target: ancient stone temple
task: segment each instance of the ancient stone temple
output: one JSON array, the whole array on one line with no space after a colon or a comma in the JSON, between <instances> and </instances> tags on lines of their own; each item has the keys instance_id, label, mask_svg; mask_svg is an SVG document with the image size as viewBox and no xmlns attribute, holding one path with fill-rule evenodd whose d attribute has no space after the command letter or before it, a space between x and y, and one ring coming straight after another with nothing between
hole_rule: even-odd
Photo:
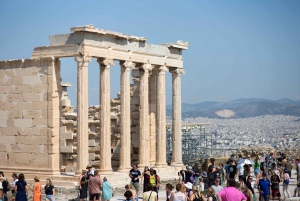
<instances>
[{"instance_id":1,"label":"ancient stone temple","mask_svg":"<svg viewBox=\"0 0 300 201\"><path fill-rule=\"evenodd\" d=\"M188 49L188 44L180 41L158 45L146 44L146 38L95 28L91 25L71 28L71 33L54 35L50 35L50 46L35 47L31 59L10 60L0 61L0 132L1 136L0 147L0 169L7 172L37 173L48 175L59 175L61 171L73 171L78 173L89 164L93 164L103 174L112 174L113 170L128 172L133 162L142 167L148 165L159 167L166 167L166 88L165 79L166 73L172 73L172 102L173 106L172 129L172 161L171 166L182 166L181 139L181 76L184 72L183 67L182 50ZM72 85L67 83L61 83L59 59L64 57L74 57L74 69L77 65L77 113L73 112L74 107L70 103L67 96L67 87ZM92 58L97 58L100 70L99 81L100 89L99 93L100 99L99 106L88 106L88 65ZM114 61L119 61L121 75L120 80L120 91L117 98L111 100L110 87L110 67L114 65ZM130 79L134 80L131 85Z\"/></svg>"}]
</instances>

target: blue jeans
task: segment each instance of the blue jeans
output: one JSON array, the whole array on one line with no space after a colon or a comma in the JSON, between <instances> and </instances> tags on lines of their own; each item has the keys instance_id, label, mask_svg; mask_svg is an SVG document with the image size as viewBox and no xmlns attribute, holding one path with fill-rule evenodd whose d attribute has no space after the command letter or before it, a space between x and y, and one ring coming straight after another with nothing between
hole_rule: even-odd
<instances>
[{"instance_id":1,"label":"blue jeans","mask_svg":"<svg viewBox=\"0 0 300 201\"><path fill-rule=\"evenodd\" d=\"M198 180L199 176L195 176L194 174L194 182L195 180L194 185L198 185L199 183L199 178Z\"/></svg>"}]
</instances>

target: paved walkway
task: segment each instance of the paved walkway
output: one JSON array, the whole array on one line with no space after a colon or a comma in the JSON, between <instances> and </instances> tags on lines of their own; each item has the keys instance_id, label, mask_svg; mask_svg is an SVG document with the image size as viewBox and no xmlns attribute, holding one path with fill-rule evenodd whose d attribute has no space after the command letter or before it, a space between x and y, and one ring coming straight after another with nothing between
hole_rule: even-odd
<instances>
[{"instance_id":1,"label":"paved walkway","mask_svg":"<svg viewBox=\"0 0 300 201\"><path fill-rule=\"evenodd\" d=\"M65 194L58 193L56 197L56 200L59 201L74 200L78 200L77 198L77 194L75 193L69 194L63 195ZM294 190L296 186L296 172L294 169L292 172L292 178L290 181L289 190L292 196L294 195ZM124 192L116 193L116 195L109 201L119 201L124 200L124 198L123 194L125 191ZM166 199L166 193L164 189L164 187L163 185L161 189L159 192L159 201L165 201ZM300 197L294 197L296 198L286 199L286 201L291 200L295 200L300 201ZM283 201L283 193L282 188L282 184L281 182L280 189ZM140 192L139 195L139 201L142 201L142 192ZM257 189L255 189L255 190L257 201L259 196ZM112 185L113 187L113 184Z\"/></svg>"}]
</instances>

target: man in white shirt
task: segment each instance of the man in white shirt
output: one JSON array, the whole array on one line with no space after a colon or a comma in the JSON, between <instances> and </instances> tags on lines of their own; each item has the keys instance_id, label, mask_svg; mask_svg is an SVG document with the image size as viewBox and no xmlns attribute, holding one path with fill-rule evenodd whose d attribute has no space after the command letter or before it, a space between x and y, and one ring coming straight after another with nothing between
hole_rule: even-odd
<instances>
[{"instance_id":1,"label":"man in white shirt","mask_svg":"<svg viewBox=\"0 0 300 201\"><path fill-rule=\"evenodd\" d=\"M220 178L218 177L217 177L214 182L215 184L211 186L214 190L216 196L218 193L219 192L221 192L219 191L223 190L223 188L220 184L219 186L220 182Z\"/></svg>"}]
</instances>

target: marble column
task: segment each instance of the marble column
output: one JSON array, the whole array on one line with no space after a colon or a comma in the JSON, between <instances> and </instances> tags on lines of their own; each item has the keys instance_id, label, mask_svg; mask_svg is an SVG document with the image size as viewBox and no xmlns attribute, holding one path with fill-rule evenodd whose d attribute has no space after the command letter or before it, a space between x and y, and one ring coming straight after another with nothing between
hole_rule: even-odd
<instances>
[{"instance_id":1,"label":"marble column","mask_svg":"<svg viewBox=\"0 0 300 201\"><path fill-rule=\"evenodd\" d=\"M161 66L159 69L157 80L157 110L156 108L157 114L157 121L156 125L157 129L157 141L156 162L155 166L158 167L164 167L167 165L166 160L166 89L165 78L165 74L168 70L169 69L165 66Z\"/></svg>"},{"instance_id":2,"label":"marble column","mask_svg":"<svg viewBox=\"0 0 300 201\"><path fill-rule=\"evenodd\" d=\"M122 61L121 63L120 61L121 69L121 92L120 97L121 101L120 112L120 119L121 124L120 125L121 129L120 142L120 165L118 171L124 171L128 172L131 168L131 129L130 122L131 124L130 111L130 68L134 67L135 65L133 62L129 61Z\"/></svg>"},{"instance_id":3,"label":"marble column","mask_svg":"<svg viewBox=\"0 0 300 201\"><path fill-rule=\"evenodd\" d=\"M156 91L157 91L156 87L157 77L157 70L152 69L152 70L149 77L149 121L149 132L150 137L149 142L150 146L149 151L150 149L149 157L150 157L149 161L149 165L151 166L155 166L156 160L157 147L156 142L157 131L156 130L156 106L157 96Z\"/></svg>"},{"instance_id":4,"label":"marble column","mask_svg":"<svg viewBox=\"0 0 300 201\"><path fill-rule=\"evenodd\" d=\"M99 171L103 174L108 174L112 173L111 160L111 129L110 106L110 66L111 66L115 65L112 59L106 59L98 58L98 62L100 66L100 167Z\"/></svg>"},{"instance_id":5,"label":"marble column","mask_svg":"<svg viewBox=\"0 0 300 201\"><path fill-rule=\"evenodd\" d=\"M181 119L182 121L181 112L181 75L185 73L183 69L177 69L173 71L172 72L172 159L171 166L181 166L183 165L182 160L182 132Z\"/></svg>"},{"instance_id":6,"label":"marble column","mask_svg":"<svg viewBox=\"0 0 300 201\"><path fill-rule=\"evenodd\" d=\"M148 91L149 89L148 84L149 70L151 70L151 65L147 63L142 65L140 71L140 78L139 99L139 150L139 167L141 168L146 166L149 165L149 112Z\"/></svg>"},{"instance_id":7,"label":"marble column","mask_svg":"<svg viewBox=\"0 0 300 201\"><path fill-rule=\"evenodd\" d=\"M75 57L75 59L77 63L78 70L77 75L77 157L76 174L81 174L82 169L85 169L85 166L89 164L88 143L88 87L88 64L91 60L91 57L81 56Z\"/></svg>"}]
</instances>

